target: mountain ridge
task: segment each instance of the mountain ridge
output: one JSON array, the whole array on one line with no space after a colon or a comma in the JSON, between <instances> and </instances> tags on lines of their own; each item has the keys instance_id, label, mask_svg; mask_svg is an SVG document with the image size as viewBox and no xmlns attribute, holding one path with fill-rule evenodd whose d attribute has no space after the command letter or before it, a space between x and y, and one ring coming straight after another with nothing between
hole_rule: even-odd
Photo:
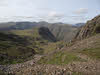
<instances>
[{"instance_id":1,"label":"mountain ridge","mask_svg":"<svg viewBox=\"0 0 100 75\"><path fill-rule=\"evenodd\" d=\"M91 20L86 23L85 26L83 26L77 34L75 38L75 39L79 39L80 40L91 36L95 34L100 33L100 15L97 16Z\"/></svg>"},{"instance_id":2,"label":"mountain ridge","mask_svg":"<svg viewBox=\"0 0 100 75\"><path fill-rule=\"evenodd\" d=\"M70 25L71 24L57 23L50 23L43 21L39 22L15 22L1 23L0 25L1 25L0 29L1 31L5 31L6 29L6 31L15 30L20 30L31 29L37 27L48 27L48 28L51 32L57 39L58 40L63 41L61 40L69 42L69 40L72 40L74 36L75 36L77 32L79 27ZM4 27L1 26L4 25ZM70 36L67 36L68 35Z\"/></svg>"}]
</instances>

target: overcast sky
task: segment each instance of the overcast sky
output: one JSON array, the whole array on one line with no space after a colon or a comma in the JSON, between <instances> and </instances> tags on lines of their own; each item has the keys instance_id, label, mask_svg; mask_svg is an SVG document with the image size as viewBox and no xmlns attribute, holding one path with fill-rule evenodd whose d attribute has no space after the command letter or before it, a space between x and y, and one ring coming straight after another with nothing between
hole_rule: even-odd
<instances>
[{"instance_id":1,"label":"overcast sky","mask_svg":"<svg viewBox=\"0 0 100 75\"><path fill-rule=\"evenodd\" d=\"M15 21L44 21L55 22L59 22L74 23L85 22L90 19L91 19L96 16L100 14L100 0L0 0L0 22Z\"/></svg>"}]
</instances>

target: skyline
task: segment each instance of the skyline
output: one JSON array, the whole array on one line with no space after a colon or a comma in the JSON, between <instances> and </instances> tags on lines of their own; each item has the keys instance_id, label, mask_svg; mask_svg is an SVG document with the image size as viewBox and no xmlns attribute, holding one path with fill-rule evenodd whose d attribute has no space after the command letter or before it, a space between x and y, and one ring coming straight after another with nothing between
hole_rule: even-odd
<instances>
[{"instance_id":1,"label":"skyline","mask_svg":"<svg viewBox=\"0 0 100 75\"><path fill-rule=\"evenodd\" d=\"M75 0L77 1L71 0L0 0L0 22L17 21L39 21L56 22L73 23L78 23L85 22L100 14L99 12L100 8L100 0L93 0L95 1L87 0Z\"/></svg>"}]
</instances>

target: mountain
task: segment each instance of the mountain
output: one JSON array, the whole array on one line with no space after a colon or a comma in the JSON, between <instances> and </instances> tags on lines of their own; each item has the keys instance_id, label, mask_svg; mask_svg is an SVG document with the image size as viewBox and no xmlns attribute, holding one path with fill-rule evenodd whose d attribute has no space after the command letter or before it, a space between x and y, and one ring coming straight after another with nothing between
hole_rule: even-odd
<instances>
[{"instance_id":1,"label":"mountain","mask_svg":"<svg viewBox=\"0 0 100 75\"><path fill-rule=\"evenodd\" d=\"M80 39L80 40L94 35L98 33L100 33L100 15L98 16L97 16L91 20L86 23L85 26L83 26L77 34L75 39Z\"/></svg>"},{"instance_id":2,"label":"mountain","mask_svg":"<svg viewBox=\"0 0 100 75\"><path fill-rule=\"evenodd\" d=\"M56 23L54 24L48 26L48 27L53 34L58 40L62 40L68 42L74 38L78 30L78 27L73 26L68 24L64 24Z\"/></svg>"},{"instance_id":3,"label":"mountain","mask_svg":"<svg viewBox=\"0 0 100 75\"><path fill-rule=\"evenodd\" d=\"M78 28L77 26L73 26L68 24L60 23L50 23L43 21L39 22L15 22L1 23L0 26L0 30L6 31L4 30L8 31L6 30L20 30L31 29L35 27L48 27L51 32L57 39L58 40L68 41L67 42L71 40L72 40L72 38L76 35Z\"/></svg>"},{"instance_id":4,"label":"mountain","mask_svg":"<svg viewBox=\"0 0 100 75\"><path fill-rule=\"evenodd\" d=\"M69 24L59 23L60 22L56 23L50 23L43 21L40 22L39 23L38 21L37 26L43 27L41 26L47 27L48 27L48 28L51 32L57 39L57 40L61 41L65 41L68 42L74 38L79 28L78 26L74 26Z\"/></svg>"},{"instance_id":5,"label":"mountain","mask_svg":"<svg viewBox=\"0 0 100 75\"><path fill-rule=\"evenodd\" d=\"M84 23L78 23L76 24L75 25L75 26L80 27L86 24Z\"/></svg>"},{"instance_id":6,"label":"mountain","mask_svg":"<svg viewBox=\"0 0 100 75\"><path fill-rule=\"evenodd\" d=\"M80 29L78 33L75 38L75 42L70 42L64 45L66 46L62 48L59 48L49 51L48 55L42 57L38 62L39 64L34 67L29 67L26 71L26 69L23 70L23 72L28 74L29 70L28 69L30 69L35 72L30 72L30 74L33 73L31 74L39 73L37 72L44 74L49 74L58 75L58 72L61 75L66 75L70 70L70 73L68 74L75 75L73 74L78 75L99 75L100 73L100 65L99 67L100 63L100 16L98 16L89 21L82 27ZM21 71L19 74L21 75ZM58 48L60 46L59 44ZM39 71L38 69L39 67Z\"/></svg>"},{"instance_id":7,"label":"mountain","mask_svg":"<svg viewBox=\"0 0 100 75\"><path fill-rule=\"evenodd\" d=\"M38 24L35 22L8 22L6 23L0 23L0 30L21 30L28 29L32 28Z\"/></svg>"},{"instance_id":8,"label":"mountain","mask_svg":"<svg viewBox=\"0 0 100 75\"><path fill-rule=\"evenodd\" d=\"M57 42L50 42L48 43L49 39L50 41L52 40L53 34L49 32L49 27L38 27L32 30L30 29L26 30L15 30L9 31L13 34L14 34L13 36L17 35L19 37L15 38L11 37L12 39L8 39L12 41L17 39L18 38L26 38L23 40L25 44L31 43L31 46L29 45L24 45L25 49L27 46L30 48L35 49L33 50L37 53L35 48L38 48L39 52L42 51L44 51L40 54L35 55L33 59L29 61L22 63L18 64L4 65L0 65L0 70L4 71L2 72L11 73L17 75L50 75L48 74L53 75L99 75L100 73L100 16L98 16L89 21L83 26L81 27L76 36L74 39L75 41L66 42L62 41ZM2 52L5 51L5 49L0 51L3 51L0 53L4 53ZM60 30L58 29L62 27L62 26L57 29L59 32ZM9 36L7 35L6 37L8 38ZM6 46L1 46L1 47L5 47ZM30 51L28 52L30 52L29 54L32 52ZM23 42L20 43L23 44ZM5 45L5 43L3 43L4 45ZM52 25L55 26L57 25ZM9 35L11 36L11 34ZM0 38L2 39L4 38ZM4 40L2 41L4 42ZM20 46L22 46L21 44ZM29 42L26 42L27 41ZM13 47L13 44L12 45ZM36 47L33 47L34 46Z\"/></svg>"},{"instance_id":9,"label":"mountain","mask_svg":"<svg viewBox=\"0 0 100 75\"><path fill-rule=\"evenodd\" d=\"M12 26L16 24L15 22L6 22L4 23L0 23L0 29L6 28Z\"/></svg>"},{"instance_id":10,"label":"mountain","mask_svg":"<svg viewBox=\"0 0 100 75\"><path fill-rule=\"evenodd\" d=\"M55 37L50 31L47 27L40 27L39 29L39 33L46 41L46 39L49 40L56 42L57 41Z\"/></svg>"}]
</instances>

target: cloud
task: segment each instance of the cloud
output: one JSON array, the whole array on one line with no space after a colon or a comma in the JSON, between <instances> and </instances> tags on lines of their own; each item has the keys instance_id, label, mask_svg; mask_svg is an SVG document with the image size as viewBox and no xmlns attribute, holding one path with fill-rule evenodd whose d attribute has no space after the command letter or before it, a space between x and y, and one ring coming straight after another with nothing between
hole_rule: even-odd
<instances>
[{"instance_id":1,"label":"cloud","mask_svg":"<svg viewBox=\"0 0 100 75\"><path fill-rule=\"evenodd\" d=\"M86 8L79 8L79 9L73 12L74 17L73 15L72 18L73 21L82 22L86 22L84 21L88 20L88 17L85 15L88 14L88 9Z\"/></svg>"},{"instance_id":2,"label":"cloud","mask_svg":"<svg viewBox=\"0 0 100 75\"><path fill-rule=\"evenodd\" d=\"M52 12L49 12L47 16L47 20L52 22L56 22L60 21L64 18L65 18L64 14L59 12L54 11L50 11Z\"/></svg>"},{"instance_id":3,"label":"cloud","mask_svg":"<svg viewBox=\"0 0 100 75\"><path fill-rule=\"evenodd\" d=\"M4 6L2 7L7 6L8 6L8 0L7 1L5 0L0 0L0 7Z\"/></svg>"},{"instance_id":4,"label":"cloud","mask_svg":"<svg viewBox=\"0 0 100 75\"><path fill-rule=\"evenodd\" d=\"M1 7L10 6L14 7L17 6L15 7L26 6L32 6L31 0L30 1L26 0L0 0L0 5Z\"/></svg>"},{"instance_id":5,"label":"cloud","mask_svg":"<svg viewBox=\"0 0 100 75\"><path fill-rule=\"evenodd\" d=\"M87 14L88 13L88 9L86 8L81 8L75 11L74 12L74 13L79 15L83 14Z\"/></svg>"},{"instance_id":6,"label":"cloud","mask_svg":"<svg viewBox=\"0 0 100 75\"><path fill-rule=\"evenodd\" d=\"M48 16L51 17L63 17L65 15L59 12L53 11L52 11L48 13Z\"/></svg>"}]
</instances>

